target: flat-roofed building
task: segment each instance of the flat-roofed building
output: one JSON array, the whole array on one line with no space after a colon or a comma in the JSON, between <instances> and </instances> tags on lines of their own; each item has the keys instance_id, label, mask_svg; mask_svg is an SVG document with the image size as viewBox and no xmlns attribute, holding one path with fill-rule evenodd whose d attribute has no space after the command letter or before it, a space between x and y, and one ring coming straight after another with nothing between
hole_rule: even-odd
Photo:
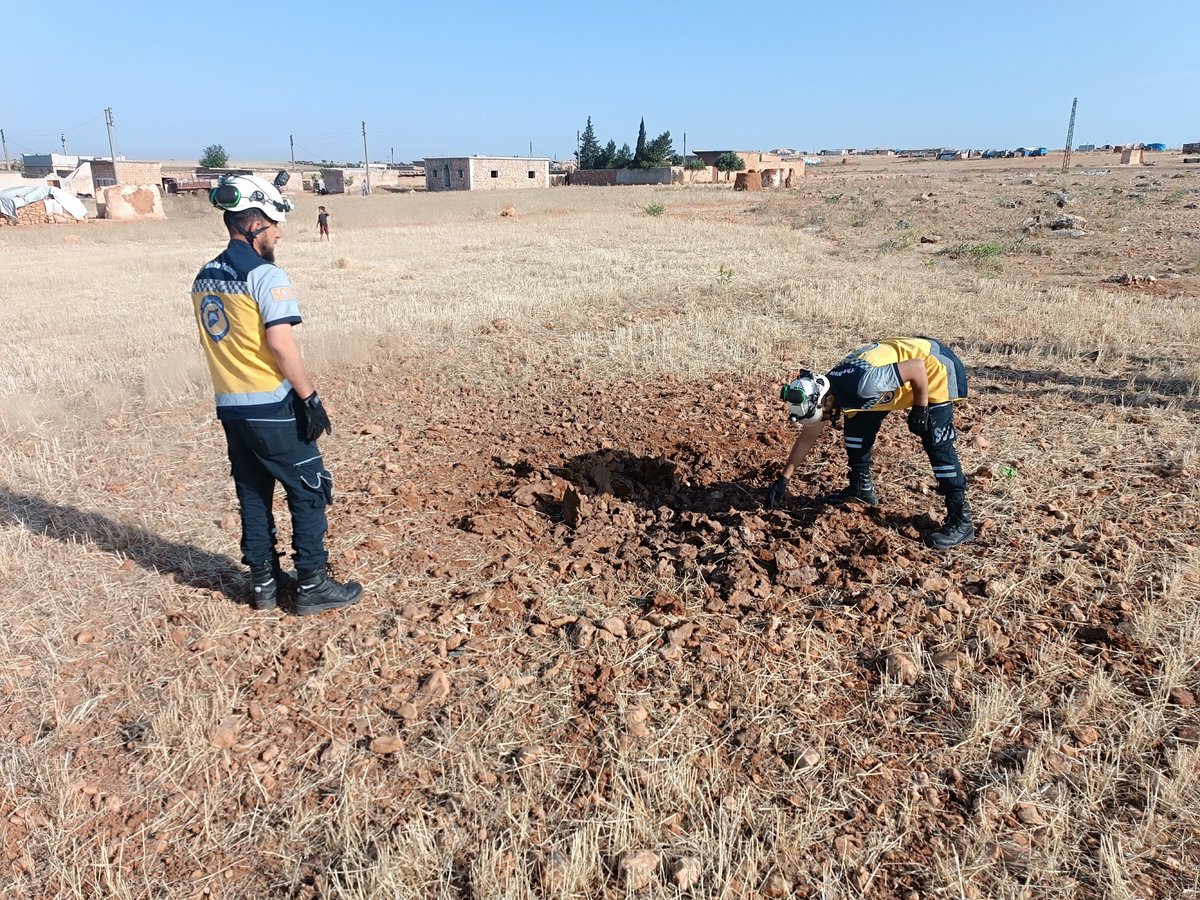
<instances>
[{"instance_id":1,"label":"flat-roofed building","mask_svg":"<svg viewBox=\"0 0 1200 900\"><path fill-rule=\"evenodd\" d=\"M424 164L427 191L528 189L533 188L546 188L550 186L550 158L478 156L458 156L454 157L425 157Z\"/></svg>"}]
</instances>

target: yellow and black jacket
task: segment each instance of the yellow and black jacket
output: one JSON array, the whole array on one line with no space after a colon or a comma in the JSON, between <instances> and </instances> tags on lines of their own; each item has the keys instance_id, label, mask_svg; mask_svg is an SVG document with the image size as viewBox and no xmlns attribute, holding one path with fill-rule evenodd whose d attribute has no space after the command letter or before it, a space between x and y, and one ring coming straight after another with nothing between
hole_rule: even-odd
<instances>
[{"instance_id":1,"label":"yellow and black jacket","mask_svg":"<svg viewBox=\"0 0 1200 900\"><path fill-rule=\"evenodd\" d=\"M827 374L838 408L850 415L864 411L882 412L911 408L913 401L912 388L899 376L899 363L914 359L923 360L928 378L930 405L960 400L967 396L967 378L961 362L949 348L930 338L916 337L893 337L856 349Z\"/></svg>"},{"instance_id":2,"label":"yellow and black jacket","mask_svg":"<svg viewBox=\"0 0 1200 900\"><path fill-rule=\"evenodd\" d=\"M283 269L265 261L244 241L231 241L225 252L202 267L191 288L194 310L214 387L218 418L247 420L291 418L291 384L283 376L266 341L266 328L279 324L298 324L302 321L295 291Z\"/></svg>"}]
</instances>

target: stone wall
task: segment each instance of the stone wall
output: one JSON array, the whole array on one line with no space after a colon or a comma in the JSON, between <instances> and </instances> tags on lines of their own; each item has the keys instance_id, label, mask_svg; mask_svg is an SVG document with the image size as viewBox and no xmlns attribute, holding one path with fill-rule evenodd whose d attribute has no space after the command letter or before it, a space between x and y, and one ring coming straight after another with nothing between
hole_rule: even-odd
<instances>
[{"instance_id":1,"label":"stone wall","mask_svg":"<svg viewBox=\"0 0 1200 900\"><path fill-rule=\"evenodd\" d=\"M470 157L456 157L454 158L426 158L425 163L425 178L426 190L431 191L458 190L470 190Z\"/></svg>"},{"instance_id":2,"label":"stone wall","mask_svg":"<svg viewBox=\"0 0 1200 900\"><path fill-rule=\"evenodd\" d=\"M617 169L588 169L586 170L578 170L568 173L567 184L574 186L612 186L616 184Z\"/></svg>"},{"instance_id":3,"label":"stone wall","mask_svg":"<svg viewBox=\"0 0 1200 900\"><path fill-rule=\"evenodd\" d=\"M548 160L524 158L483 158L470 159L473 174L471 188L476 191L485 190L549 188L549 165Z\"/></svg>"},{"instance_id":4,"label":"stone wall","mask_svg":"<svg viewBox=\"0 0 1200 900\"><path fill-rule=\"evenodd\" d=\"M655 167L646 169L622 169L616 170L616 184L621 185L651 185L683 183L683 169L679 167Z\"/></svg>"},{"instance_id":5,"label":"stone wall","mask_svg":"<svg viewBox=\"0 0 1200 900\"><path fill-rule=\"evenodd\" d=\"M114 220L124 220L144 218L165 218L160 187L156 184L144 184L140 185L115 185L101 189L104 202L104 218Z\"/></svg>"},{"instance_id":6,"label":"stone wall","mask_svg":"<svg viewBox=\"0 0 1200 900\"><path fill-rule=\"evenodd\" d=\"M146 162L117 160L117 178L113 174L113 164L111 160L102 160L98 159L91 162L92 176L97 187L110 183L126 185L162 185L162 165L158 162Z\"/></svg>"},{"instance_id":7,"label":"stone wall","mask_svg":"<svg viewBox=\"0 0 1200 900\"><path fill-rule=\"evenodd\" d=\"M48 212L45 201L37 201L24 205L16 210L16 220L10 219L6 216L0 216L0 226L11 225L27 225L50 224L62 222L76 222L74 218L64 215L56 216Z\"/></svg>"}]
</instances>

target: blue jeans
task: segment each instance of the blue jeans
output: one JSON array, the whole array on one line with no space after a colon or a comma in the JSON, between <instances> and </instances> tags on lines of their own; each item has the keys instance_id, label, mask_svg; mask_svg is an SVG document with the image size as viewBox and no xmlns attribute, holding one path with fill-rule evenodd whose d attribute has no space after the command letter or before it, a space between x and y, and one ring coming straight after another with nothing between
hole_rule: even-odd
<instances>
[{"instance_id":1,"label":"blue jeans","mask_svg":"<svg viewBox=\"0 0 1200 900\"><path fill-rule=\"evenodd\" d=\"M315 444L300 440L296 419L276 421L223 420L232 472L239 501L242 526L242 561L249 566L261 566L276 559L275 524L272 508L276 481L283 485L292 522L292 544L295 568L302 573L324 571L329 557L323 545L328 523L325 508L332 500L332 479Z\"/></svg>"}]
</instances>

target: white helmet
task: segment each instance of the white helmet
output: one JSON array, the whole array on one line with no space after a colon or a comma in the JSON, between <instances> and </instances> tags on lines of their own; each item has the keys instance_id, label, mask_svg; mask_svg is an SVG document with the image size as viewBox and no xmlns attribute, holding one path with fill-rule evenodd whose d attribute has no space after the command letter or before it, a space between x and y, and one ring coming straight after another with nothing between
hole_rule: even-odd
<instances>
[{"instance_id":1,"label":"white helmet","mask_svg":"<svg viewBox=\"0 0 1200 900\"><path fill-rule=\"evenodd\" d=\"M825 375L813 373L809 370L801 370L791 382L781 387L780 398L788 403L789 421L810 422L814 423L821 420L823 413L823 402L830 388L830 382Z\"/></svg>"},{"instance_id":2,"label":"white helmet","mask_svg":"<svg viewBox=\"0 0 1200 900\"><path fill-rule=\"evenodd\" d=\"M213 206L226 211L238 212L253 208L259 210L273 222L282 223L286 221L286 212L293 209L293 204L282 195L277 185L281 186L280 177L276 177L276 184L271 183L260 177L251 175L223 175L217 185L209 193L209 199ZM287 180L286 173L281 173L284 184Z\"/></svg>"}]
</instances>

